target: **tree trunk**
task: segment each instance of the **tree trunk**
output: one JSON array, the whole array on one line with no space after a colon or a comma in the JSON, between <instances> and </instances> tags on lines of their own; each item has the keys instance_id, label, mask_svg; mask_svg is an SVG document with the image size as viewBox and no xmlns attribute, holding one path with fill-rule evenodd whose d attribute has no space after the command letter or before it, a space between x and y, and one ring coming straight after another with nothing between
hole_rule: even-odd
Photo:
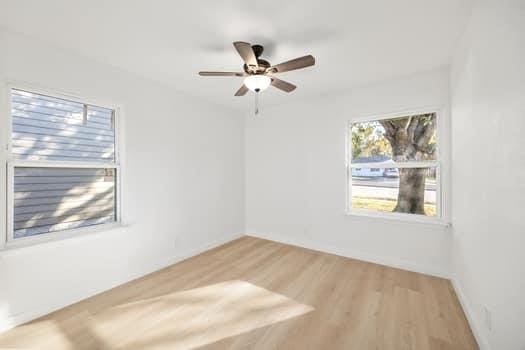
<instances>
[{"instance_id":1,"label":"tree trunk","mask_svg":"<svg viewBox=\"0 0 525 350\"><path fill-rule=\"evenodd\" d=\"M426 179L426 173L427 169L415 168L399 168L399 190L397 204L394 210L395 212L419 214L425 215L424 206L425 183Z\"/></svg>"},{"instance_id":2,"label":"tree trunk","mask_svg":"<svg viewBox=\"0 0 525 350\"><path fill-rule=\"evenodd\" d=\"M430 147L430 143L435 131L435 114L425 114L401 118L379 121L385 130L385 138L390 142L392 150L392 157L394 161L398 162L422 160L432 155L435 149L434 147ZM424 168L399 168L399 188L397 204L393 211L403 213L409 213L425 215L424 206L425 182L428 169Z\"/></svg>"}]
</instances>

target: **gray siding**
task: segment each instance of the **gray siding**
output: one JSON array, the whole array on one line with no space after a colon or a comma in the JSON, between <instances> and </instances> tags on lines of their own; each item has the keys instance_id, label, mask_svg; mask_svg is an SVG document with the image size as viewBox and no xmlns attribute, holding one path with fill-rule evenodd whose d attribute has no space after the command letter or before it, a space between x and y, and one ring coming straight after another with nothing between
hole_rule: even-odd
<instances>
[{"instance_id":1,"label":"gray siding","mask_svg":"<svg viewBox=\"0 0 525 350\"><path fill-rule=\"evenodd\" d=\"M22 168L15 168L14 181L14 222L15 238L78 227L110 222L115 220L115 171L111 169L48 168Z\"/></svg>"},{"instance_id":2,"label":"gray siding","mask_svg":"<svg viewBox=\"0 0 525 350\"><path fill-rule=\"evenodd\" d=\"M115 163L115 146L114 115L113 110L19 90L12 90L11 106L12 110L12 154L15 160L48 161L102 162ZM14 167L14 191L13 226L15 238L116 221L116 175L114 169L53 167Z\"/></svg>"},{"instance_id":3,"label":"gray siding","mask_svg":"<svg viewBox=\"0 0 525 350\"><path fill-rule=\"evenodd\" d=\"M15 158L23 160L93 161L102 162L113 161L115 156L115 137L113 115L113 111L109 109L87 105L84 112L84 104L18 90L12 90L11 106L12 110L12 153Z\"/></svg>"}]
</instances>

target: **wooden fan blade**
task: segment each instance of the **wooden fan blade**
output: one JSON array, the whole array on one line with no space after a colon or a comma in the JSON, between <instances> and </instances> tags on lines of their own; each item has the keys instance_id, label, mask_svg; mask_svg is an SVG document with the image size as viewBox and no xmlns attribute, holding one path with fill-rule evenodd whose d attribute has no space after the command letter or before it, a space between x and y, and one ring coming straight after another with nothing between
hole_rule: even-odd
<instances>
[{"instance_id":1,"label":"wooden fan blade","mask_svg":"<svg viewBox=\"0 0 525 350\"><path fill-rule=\"evenodd\" d=\"M315 59L312 55L308 55L302 57L290 60L276 65L269 68L267 72L274 73L279 73L304 68L309 66L313 66L315 63Z\"/></svg>"},{"instance_id":2,"label":"wooden fan blade","mask_svg":"<svg viewBox=\"0 0 525 350\"><path fill-rule=\"evenodd\" d=\"M296 89L296 86L292 84L282 80L278 79L274 77L271 77L272 80L271 85L279 89L289 93Z\"/></svg>"},{"instance_id":3,"label":"wooden fan blade","mask_svg":"<svg viewBox=\"0 0 525 350\"><path fill-rule=\"evenodd\" d=\"M233 44L236 49L245 63L249 66L258 67L258 64L257 59L253 50L251 44L244 42L234 42Z\"/></svg>"},{"instance_id":4,"label":"wooden fan blade","mask_svg":"<svg viewBox=\"0 0 525 350\"><path fill-rule=\"evenodd\" d=\"M240 88L235 94L235 96L243 96L250 90L243 84Z\"/></svg>"},{"instance_id":5,"label":"wooden fan blade","mask_svg":"<svg viewBox=\"0 0 525 350\"><path fill-rule=\"evenodd\" d=\"M224 72L206 71L200 71L199 74L201 76L236 76L240 77L244 76L245 73L239 72Z\"/></svg>"}]
</instances>

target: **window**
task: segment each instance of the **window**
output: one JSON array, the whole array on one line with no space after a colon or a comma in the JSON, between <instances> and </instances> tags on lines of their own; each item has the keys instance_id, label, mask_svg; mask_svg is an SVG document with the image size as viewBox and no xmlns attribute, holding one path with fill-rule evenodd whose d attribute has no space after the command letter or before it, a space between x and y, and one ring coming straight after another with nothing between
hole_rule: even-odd
<instances>
[{"instance_id":1,"label":"window","mask_svg":"<svg viewBox=\"0 0 525 350\"><path fill-rule=\"evenodd\" d=\"M117 117L115 108L110 108L17 89L10 89L11 124L10 143L7 167L8 171L8 218L7 223L8 241L27 239L34 236L52 235L59 231L114 222L119 221L119 183L120 171L116 138Z\"/></svg>"},{"instance_id":2,"label":"window","mask_svg":"<svg viewBox=\"0 0 525 350\"><path fill-rule=\"evenodd\" d=\"M348 131L348 180L349 184L348 209L352 213L389 215L399 217L441 218L440 173L440 162L438 150L437 113L419 114L351 122Z\"/></svg>"}]
</instances>

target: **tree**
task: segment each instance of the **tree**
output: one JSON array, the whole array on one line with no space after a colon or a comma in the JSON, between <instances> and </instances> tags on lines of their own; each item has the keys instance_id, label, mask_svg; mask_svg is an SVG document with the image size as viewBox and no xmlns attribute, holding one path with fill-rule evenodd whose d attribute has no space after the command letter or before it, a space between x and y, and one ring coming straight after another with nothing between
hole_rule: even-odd
<instances>
[{"instance_id":1,"label":"tree","mask_svg":"<svg viewBox=\"0 0 525 350\"><path fill-rule=\"evenodd\" d=\"M387 156L391 155L390 145L383 135L383 131L379 123L375 121L370 122L355 123L352 127L352 159L356 159L360 157L383 156Z\"/></svg>"},{"instance_id":2,"label":"tree","mask_svg":"<svg viewBox=\"0 0 525 350\"><path fill-rule=\"evenodd\" d=\"M363 123L352 126L352 159L359 158L359 156L363 155L363 145L366 141L372 134L374 130L373 126Z\"/></svg>"},{"instance_id":3,"label":"tree","mask_svg":"<svg viewBox=\"0 0 525 350\"><path fill-rule=\"evenodd\" d=\"M384 135L391 145L393 161L402 162L412 160L418 161L423 160L433 159L436 147L435 136L436 119L435 114L422 114L399 119L381 120L380 123L385 130ZM424 200L425 184L427 172L427 168L399 168L399 189L397 203L393 211L405 213L424 214Z\"/></svg>"}]
</instances>

